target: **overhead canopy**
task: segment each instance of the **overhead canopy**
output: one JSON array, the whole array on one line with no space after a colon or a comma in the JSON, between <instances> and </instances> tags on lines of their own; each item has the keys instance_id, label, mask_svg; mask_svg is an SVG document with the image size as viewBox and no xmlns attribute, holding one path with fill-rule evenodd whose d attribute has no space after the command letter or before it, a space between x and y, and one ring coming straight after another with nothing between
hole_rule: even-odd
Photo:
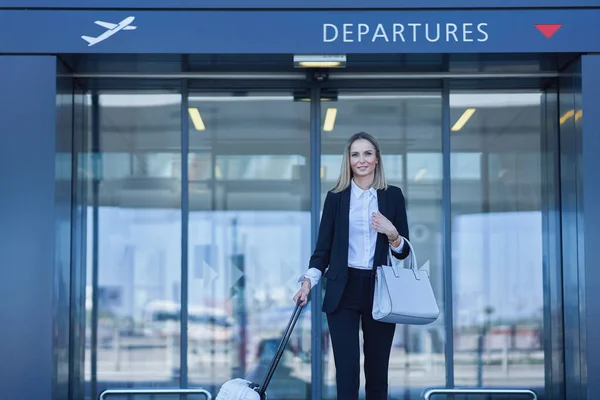
<instances>
[{"instance_id":1,"label":"overhead canopy","mask_svg":"<svg viewBox=\"0 0 600 400\"><path fill-rule=\"evenodd\" d=\"M191 11L129 10L125 11L81 10L0 10L0 53L24 54L31 53L55 54L74 53L181 54L262 54L455 53L531 53L600 52L600 9L573 9L529 10L510 10L360 11L333 11Z\"/></svg>"},{"instance_id":2,"label":"overhead canopy","mask_svg":"<svg viewBox=\"0 0 600 400\"><path fill-rule=\"evenodd\" d=\"M254 0L250 2L246 0L147 0L143 1L135 0L51 0L0 0L0 7L38 8L55 8L132 9L149 8L170 9L182 8L189 9L228 9L232 8L251 9L373 9L381 8L390 9L415 8L435 8L439 9L466 8L519 8L542 7L587 7L600 6L600 0L451 0L341 0L329 0L325 2L318 0Z\"/></svg>"}]
</instances>

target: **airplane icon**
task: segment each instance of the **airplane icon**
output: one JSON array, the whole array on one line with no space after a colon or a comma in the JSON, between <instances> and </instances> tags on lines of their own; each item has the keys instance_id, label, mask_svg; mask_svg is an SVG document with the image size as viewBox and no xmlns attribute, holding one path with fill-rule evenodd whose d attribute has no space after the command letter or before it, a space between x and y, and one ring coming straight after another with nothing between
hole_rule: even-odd
<instances>
[{"instance_id":1,"label":"airplane icon","mask_svg":"<svg viewBox=\"0 0 600 400\"><path fill-rule=\"evenodd\" d=\"M135 17L131 16L126 18L117 24L107 22L99 21L95 21L96 24L101 26L107 29L107 31L97 37L81 36L81 38L88 42L88 47L92 46L108 38L113 35L122 30L134 30L138 27L129 25L134 21Z\"/></svg>"}]
</instances>

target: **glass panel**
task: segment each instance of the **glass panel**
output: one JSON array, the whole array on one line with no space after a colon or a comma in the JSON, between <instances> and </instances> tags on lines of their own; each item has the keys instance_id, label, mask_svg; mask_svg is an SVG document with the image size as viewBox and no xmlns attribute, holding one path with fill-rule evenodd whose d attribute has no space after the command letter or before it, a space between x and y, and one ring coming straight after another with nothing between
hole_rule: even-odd
<instances>
[{"instance_id":1,"label":"glass panel","mask_svg":"<svg viewBox=\"0 0 600 400\"><path fill-rule=\"evenodd\" d=\"M178 386L176 372L179 368L178 336L179 332L177 304L180 296L181 240L180 181L172 167L175 159L180 158L181 136L180 118L181 96L176 93L103 93L98 96L98 121L90 124L99 128L91 130L87 142L98 147L88 171L96 183L88 187L87 233L86 348L85 362L86 381L97 379L96 394L108 387ZM95 377L91 363L94 350L97 357ZM97 308L97 321L92 320L92 306ZM93 327L97 341L95 348L91 343ZM98 278L96 288L94 278L96 273Z\"/></svg>"},{"instance_id":2,"label":"glass panel","mask_svg":"<svg viewBox=\"0 0 600 400\"><path fill-rule=\"evenodd\" d=\"M450 93L451 120L452 218L454 339L455 382L457 386L521 386L529 388L544 388L543 319L542 208L541 110L542 97L540 92L514 93Z\"/></svg>"},{"instance_id":3,"label":"glass panel","mask_svg":"<svg viewBox=\"0 0 600 400\"><path fill-rule=\"evenodd\" d=\"M442 100L440 92L422 93L363 93L341 92L337 102L322 102L323 125L322 142L321 200L322 205L328 190L333 187L340 171L343 150L347 140L354 133L364 131L373 135L380 144L388 183L400 187L406 198L410 236L420 265L429 264L432 282L441 310L443 309L442 250L442 173L441 132ZM444 326L443 312L435 323L425 326L397 326L391 354L389 372L389 392L391 397L418 396L424 387L441 385L445 383ZM323 398L332 399L336 397L334 360L325 316L323 316L324 336L324 379ZM361 395L364 399L364 374L361 373Z\"/></svg>"},{"instance_id":4,"label":"glass panel","mask_svg":"<svg viewBox=\"0 0 600 400\"><path fill-rule=\"evenodd\" d=\"M258 383L262 380L277 344L293 310L293 297L299 286L297 281L308 265L311 235L309 174L310 103L294 101L293 96L282 93L248 93L242 96L222 93L189 96L189 132L190 138L189 171L189 274L188 373L190 384L205 387L215 394L223 382L234 377L244 377ZM303 310L283 358L269 387L269 399L304 399L310 391L311 376L310 357L310 305Z\"/></svg>"}]
</instances>

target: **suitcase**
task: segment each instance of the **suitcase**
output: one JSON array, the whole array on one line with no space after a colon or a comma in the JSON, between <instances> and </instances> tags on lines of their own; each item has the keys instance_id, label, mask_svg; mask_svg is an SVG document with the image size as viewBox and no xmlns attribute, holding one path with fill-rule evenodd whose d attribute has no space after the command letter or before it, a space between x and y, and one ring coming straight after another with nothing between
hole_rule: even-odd
<instances>
[{"instance_id":1,"label":"suitcase","mask_svg":"<svg viewBox=\"0 0 600 400\"><path fill-rule=\"evenodd\" d=\"M261 384L258 384L242 378L235 378L224 383L221 387L217 395L215 400L267 400L266 390L283 354L289 339L299 317L302 308L300 305L300 298L297 303L273 358Z\"/></svg>"}]
</instances>

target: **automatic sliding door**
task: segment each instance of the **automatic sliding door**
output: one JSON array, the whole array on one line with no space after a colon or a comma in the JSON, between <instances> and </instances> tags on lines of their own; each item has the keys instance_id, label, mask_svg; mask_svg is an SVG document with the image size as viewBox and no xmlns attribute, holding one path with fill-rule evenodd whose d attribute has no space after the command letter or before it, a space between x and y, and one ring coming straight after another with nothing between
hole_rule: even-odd
<instances>
[{"instance_id":1,"label":"automatic sliding door","mask_svg":"<svg viewBox=\"0 0 600 400\"><path fill-rule=\"evenodd\" d=\"M292 299L299 286L297 279L306 268L311 251L310 168L310 103L293 97L292 92L191 94L182 100L182 93L104 92L92 96L88 142L92 148L89 169L80 171L88 180L83 189L87 200L86 342L85 371L88 397L95 398L104 388L133 387L176 387L182 385L202 386L215 393L224 381L241 376L260 382L294 306ZM281 399L304 399L311 389L311 315L309 306L304 311L270 387L270 397ZM182 163L182 149L188 147L187 164Z\"/></svg>"},{"instance_id":2,"label":"automatic sliding door","mask_svg":"<svg viewBox=\"0 0 600 400\"><path fill-rule=\"evenodd\" d=\"M180 187L173 161L180 157L181 147L180 111L182 98L178 93L158 92L102 92L93 97L87 143L91 145L92 159L87 170L79 170L89 181L84 198L88 199L86 227L87 231L86 306L86 339L85 372L91 399L106 388L123 387L172 386L178 384L172 373L178 367L178 360L172 351L177 336L179 312L176 307L181 283L181 204Z\"/></svg>"},{"instance_id":3,"label":"automatic sliding door","mask_svg":"<svg viewBox=\"0 0 600 400\"><path fill-rule=\"evenodd\" d=\"M454 321L454 373L456 386L504 386L534 388L538 391L544 387L544 378L543 315L544 306L543 263L542 190L544 184L542 166L542 95L540 91L518 92L451 92L451 191L453 299Z\"/></svg>"},{"instance_id":4,"label":"automatic sliding door","mask_svg":"<svg viewBox=\"0 0 600 400\"><path fill-rule=\"evenodd\" d=\"M271 93L228 92L183 94L139 92L101 93L92 98L88 139L92 152L89 168L79 171L86 180L81 197L88 200L86 214L86 339L85 372L90 394L111 386L203 386L215 393L225 380L241 376L260 382L291 312L299 275L306 269L311 252L311 143L311 104L284 90ZM321 204L339 174L343 148L349 136L362 130L372 134L380 141L388 183L401 187L406 196L411 237L421 266L427 264L442 313L433 325L397 327L390 363L390 394L396 398L418 395L423 388L446 384L446 365L453 365L455 385L544 387L549 350L543 348L543 186L547 184L542 166L542 96L541 92L479 93L452 92L450 96L450 172L443 169L442 91L339 91L334 99L321 100ZM305 308L269 392L271 397L281 399L310 399L311 362L323 362L323 399L335 398L335 372L326 319L318 308L323 328L323 355L311 360L311 307ZM450 212L452 253L452 293L444 293L444 214ZM451 177L451 207L443 209L442 194L444 172ZM452 328L454 357L446 361L445 346ZM452 322L444 316L445 301L452 301ZM180 154L188 148L186 165ZM182 293L187 302L182 314Z\"/></svg>"},{"instance_id":5,"label":"automatic sliding door","mask_svg":"<svg viewBox=\"0 0 600 400\"><path fill-rule=\"evenodd\" d=\"M345 143L352 134L362 131L372 134L380 143L388 183L402 188L406 198L411 240L419 257L419 265L429 264L432 281L441 311L443 308L443 268L442 159L442 91L421 92L354 92L341 90L336 101L322 101L321 106L322 113L321 198L322 203L327 192L332 188L339 173ZM417 396L424 387L445 385L445 345L444 314L435 323L425 326L397 326L390 362L389 383L391 396L398 398L408 394ZM324 336L324 378L323 399L335 399L335 370L332 351L327 333L327 321L323 316ZM365 387L362 381L361 390Z\"/></svg>"},{"instance_id":6,"label":"automatic sliding door","mask_svg":"<svg viewBox=\"0 0 600 400\"><path fill-rule=\"evenodd\" d=\"M188 178L189 186L188 295L188 317L187 365L190 384L208 387L214 394L223 382L234 377L244 377L260 383L294 307L292 299L299 286L297 279L306 270L311 252L310 168L310 102L296 101L291 93L222 93L192 93L188 98L189 136ZM276 399L304 399L310 392L311 376L310 307L305 307L269 389L269 397Z\"/></svg>"}]
</instances>

